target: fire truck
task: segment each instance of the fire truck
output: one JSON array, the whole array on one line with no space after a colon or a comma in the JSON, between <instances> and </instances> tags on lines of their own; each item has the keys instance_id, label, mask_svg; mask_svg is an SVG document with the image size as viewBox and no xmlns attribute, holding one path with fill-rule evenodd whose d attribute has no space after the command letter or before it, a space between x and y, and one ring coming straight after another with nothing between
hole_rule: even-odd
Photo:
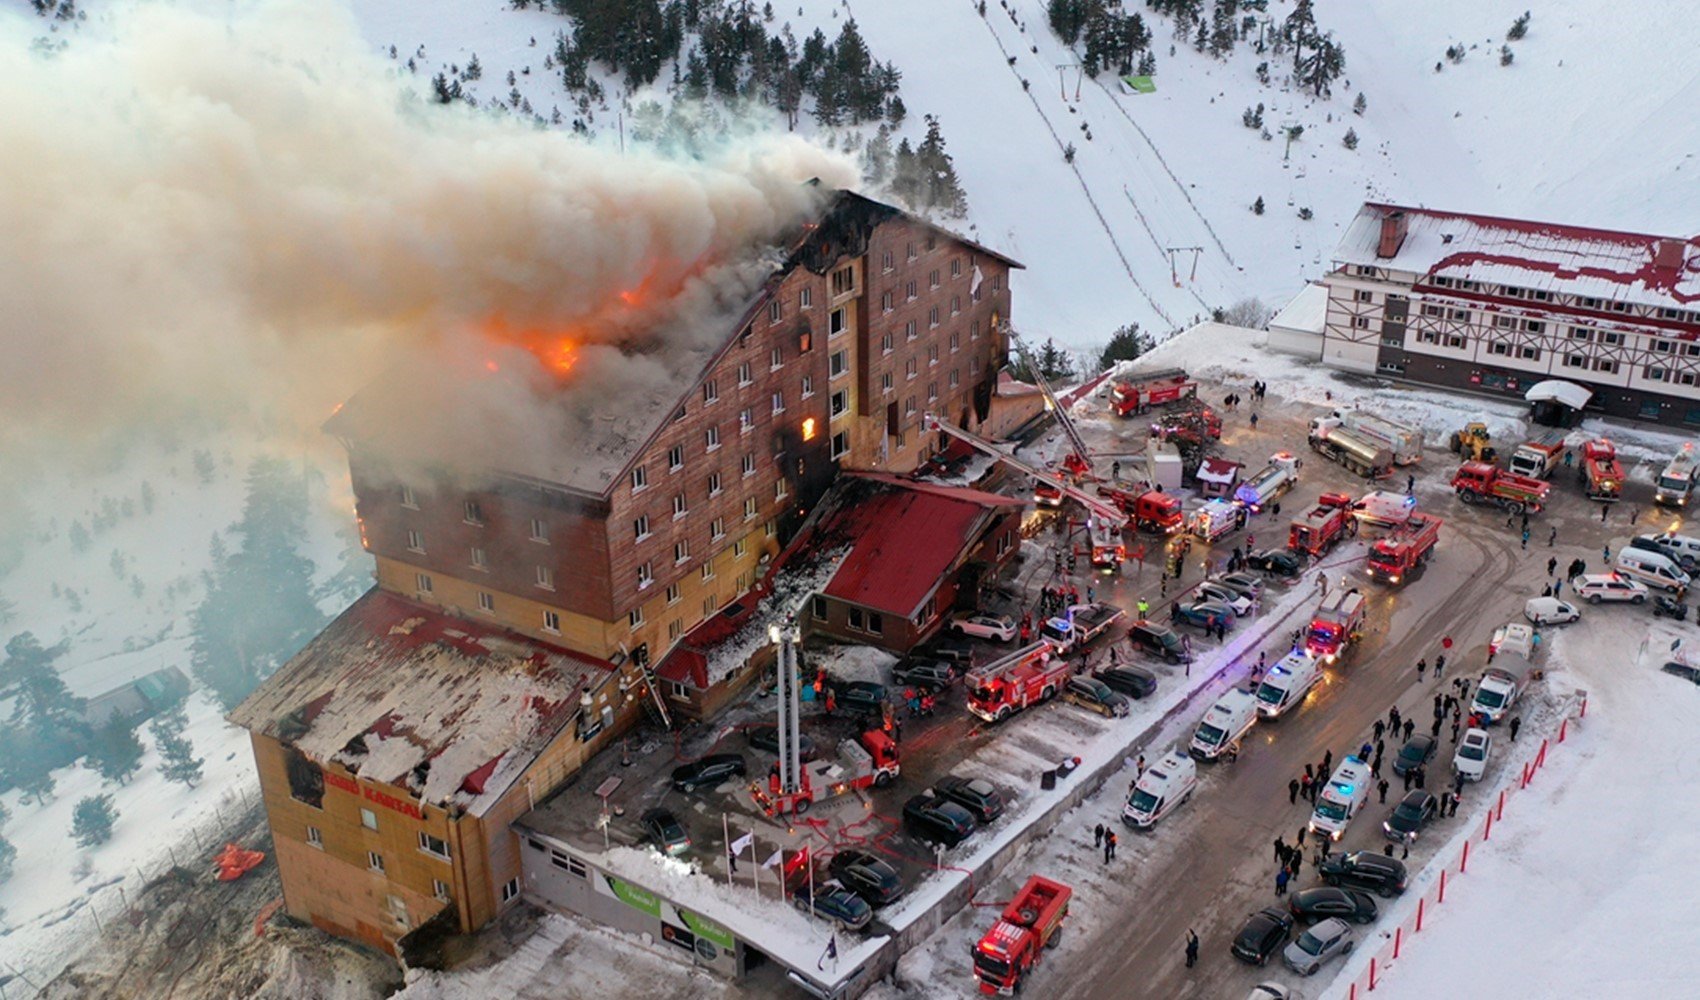
<instances>
[{"instance_id":1,"label":"fire truck","mask_svg":"<svg viewBox=\"0 0 1700 1000\"><path fill-rule=\"evenodd\" d=\"M966 700L969 711L987 722L997 722L1029 706L1049 699L1062 690L1071 672L1070 665L1048 641L1041 640L1002 658L974 669L965 678Z\"/></svg>"},{"instance_id":2,"label":"fire truck","mask_svg":"<svg viewBox=\"0 0 1700 1000\"><path fill-rule=\"evenodd\" d=\"M1111 393L1111 408L1120 417L1129 418L1155 407L1166 406L1182 400L1196 397L1197 385L1182 368L1138 374L1115 384Z\"/></svg>"},{"instance_id":3,"label":"fire truck","mask_svg":"<svg viewBox=\"0 0 1700 1000\"><path fill-rule=\"evenodd\" d=\"M1432 515L1414 513L1404 523L1394 527L1388 536L1377 541L1372 547L1367 560L1367 569L1371 578L1397 584L1410 577L1431 558L1437 543L1442 520Z\"/></svg>"},{"instance_id":4,"label":"fire truck","mask_svg":"<svg viewBox=\"0 0 1700 1000\"><path fill-rule=\"evenodd\" d=\"M1357 535L1358 521L1353 512L1353 501L1350 496L1338 493L1323 493L1315 506L1291 522L1288 543L1289 549L1316 557L1320 556L1345 537Z\"/></svg>"},{"instance_id":5,"label":"fire truck","mask_svg":"<svg viewBox=\"0 0 1700 1000\"><path fill-rule=\"evenodd\" d=\"M1614 502L1620 499L1624 478L1623 470L1616 459L1615 447L1607 440L1599 439L1584 443L1579 478L1589 499L1605 502Z\"/></svg>"},{"instance_id":6,"label":"fire truck","mask_svg":"<svg viewBox=\"0 0 1700 1000\"><path fill-rule=\"evenodd\" d=\"M1140 530L1154 533L1171 534L1178 532L1184 527L1185 519L1180 500L1160 490L1128 491L1109 486L1099 486L1098 495L1114 502Z\"/></svg>"},{"instance_id":7,"label":"fire truck","mask_svg":"<svg viewBox=\"0 0 1700 1000\"><path fill-rule=\"evenodd\" d=\"M900 774L896 744L889 734L877 729L861 733L860 742L846 739L839 744L837 758L813 761L802 764L798 790L788 794L781 790L778 771L771 773L765 788L759 781L751 784L751 794L755 804L771 818L788 813L798 815L806 813L813 803L870 787L884 788Z\"/></svg>"},{"instance_id":8,"label":"fire truck","mask_svg":"<svg viewBox=\"0 0 1700 1000\"><path fill-rule=\"evenodd\" d=\"M1365 614L1365 599L1356 588L1328 594L1320 603L1305 633L1305 651L1325 663L1332 663L1339 659L1347 647L1359 638Z\"/></svg>"},{"instance_id":9,"label":"fire truck","mask_svg":"<svg viewBox=\"0 0 1700 1000\"><path fill-rule=\"evenodd\" d=\"M1242 482L1235 492L1234 498L1236 502L1248 508L1254 513L1259 512L1262 507L1290 490L1297 482L1300 460L1288 452L1280 452L1271 456L1266 467L1253 476Z\"/></svg>"},{"instance_id":10,"label":"fire truck","mask_svg":"<svg viewBox=\"0 0 1700 1000\"><path fill-rule=\"evenodd\" d=\"M1506 472L1490 464L1479 462L1464 462L1455 473L1450 482L1460 500L1468 504L1488 504L1500 507L1514 514L1526 511L1532 513L1540 511L1550 490L1550 484L1544 481Z\"/></svg>"},{"instance_id":11,"label":"fire truck","mask_svg":"<svg viewBox=\"0 0 1700 1000\"><path fill-rule=\"evenodd\" d=\"M1001 916L973 948L973 968L981 993L1009 995L1020 991L1023 979L1040 961L1045 950L1054 945L1067 915L1072 891L1069 887L1035 874L1004 909Z\"/></svg>"}]
</instances>

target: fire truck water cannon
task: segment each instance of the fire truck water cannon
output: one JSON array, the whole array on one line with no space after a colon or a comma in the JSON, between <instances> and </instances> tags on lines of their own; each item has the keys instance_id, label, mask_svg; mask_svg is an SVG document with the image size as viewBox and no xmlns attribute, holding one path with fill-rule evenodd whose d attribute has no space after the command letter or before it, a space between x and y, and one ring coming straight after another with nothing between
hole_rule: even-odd
<instances>
[{"instance_id":1,"label":"fire truck water cannon","mask_svg":"<svg viewBox=\"0 0 1700 1000\"><path fill-rule=\"evenodd\" d=\"M1062 884L1034 874L1003 910L1000 918L972 948L973 969L981 994L1006 994L1020 993L1023 980L1040 961L1045 951L1055 943L1067 916L1072 889Z\"/></svg>"}]
</instances>

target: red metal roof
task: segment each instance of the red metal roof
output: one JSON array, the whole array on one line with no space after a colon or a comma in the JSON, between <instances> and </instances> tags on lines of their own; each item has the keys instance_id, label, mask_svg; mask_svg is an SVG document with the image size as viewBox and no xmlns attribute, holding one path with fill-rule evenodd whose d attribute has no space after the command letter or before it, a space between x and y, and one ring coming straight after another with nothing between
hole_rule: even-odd
<instances>
[{"instance_id":1,"label":"red metal roof","mask_svg":"<svg viewBox=\"0 0 1700 1000\"><path fill-rule=\"evenodd\" d=\"M908 617L913 616L944 575L977 539L989 517L996 509L1021 506L1022 500L970 489L914 482L883 474L861 473L850 478L882 487L834 512L818 529L825 535L843 537L851 547L823 593L873 610Z\"/></svg>"}]
</instances>

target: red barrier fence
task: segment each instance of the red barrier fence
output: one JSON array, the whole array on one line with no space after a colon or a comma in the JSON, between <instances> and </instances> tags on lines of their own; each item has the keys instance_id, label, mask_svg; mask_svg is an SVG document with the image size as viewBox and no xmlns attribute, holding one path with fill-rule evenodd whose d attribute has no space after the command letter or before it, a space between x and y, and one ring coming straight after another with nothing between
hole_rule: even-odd
<instances>
[{"instance_id":1,"label":"red barrier fence","mask_svg":"<svg viewBox=\"0 0 1700 1000\"><path fill-rule=\"evenodd\" d=\"M1543 740L1533 759L1522 765L1520 772L1513 772L1514 780L1504 781L1485 813L1480 828L1468 837L1453 860L1443 863L1437 858L1429 864L1440 864L1439 878L1418 897L1416 909L1390 931L1378 951L1370 957L1368 965L1348 986L1348 1000L1357 1000L1378 988L1391 966L1410 950L1404 939L1423 931L1426 923L1432 923L1429 911L1446 902L1449 877L1466 874L1473 843L1488 843L1495 823L1503 820L1507 798L1515 799L1515 792L1528 788L1533 778L1545 764L1549 746L1563 743L1568 735L1568 723L1585 718L1587 703L1586 692L1581 692L1579 703L1563 716L1556 737Z\"/></svg>"}]
</instances>

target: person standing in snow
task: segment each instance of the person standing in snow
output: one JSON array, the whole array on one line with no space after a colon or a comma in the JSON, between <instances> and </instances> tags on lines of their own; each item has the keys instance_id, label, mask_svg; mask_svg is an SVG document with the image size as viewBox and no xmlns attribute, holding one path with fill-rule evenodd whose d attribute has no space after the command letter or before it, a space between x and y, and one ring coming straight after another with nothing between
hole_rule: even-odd
<instances>
[{"instance_id":1,"label":"person standing in snow","mask_svg":"<svg viewBox=\"0 0 1700 1000\"><path fill-rule=\"evenodd\" d=\"M1526 551L1530 536L1530 532L1528 528L1524 527L1521 532L1521 549Z\"/></svg>"},{"instance_id":2,"label":"person standing in snow","mask_svg":"<svg viewBox=\"0 0 1700 1000\"><path fill-rule=\"evenodd\" d=\"M1277 836L1273 842L1274 858L1278 863L1282 861L1286 853L1287 847L1283 838Z\"/></svg>"},{"instance_id":3,"label":"person standing in snow","mask_svg":"<svg viewBox=\"0 0 1700 1000\"><path fill-rule=\"evenodd\" d=\"M1417 670L1419 678L1419 682L1423 680L1427 669L1427 662L1426 658L1421 658L1417 666Z\"/></svg>"},{"instance_id":4,"label":"person standing in snow","mask_svg":"<svg viewBox=\"0 0 1700 1000\"><path fill-rule=\"evenodd\" d=\"M1311 800L1311 792L1313 781L1312 777L1308 772L1309 765L1306 765L1307 771L1302 780L1301 785L1301 789L1304 797L1309 801Z\"/></svg>"},{"instance_id":5,"label":"person standing in snow","mask_svg":"<svg viewBox=\"0 0 1700 1000\"><path fill-rule=\"evenodd\" d=\"M1094 831L1094 846L1097 848L1102 846L1106 830L1104 825L1101 823L1095 826Z\"/></svg>"},{"instance_id":6,"label":"person standing in snow","mask_svg":"<svg viewBox=\"0 0 1700 1000\"><path fill-rule=\"evenodd\" d=\"M1379 794L1379 800L1381 804L1385 804L1389 786L1389 782L1384 778L1379 781L1377 786Z\"/></svg>"},{"instance_id":7,"label":"person standing in snow","mask_svg":"<svg viewBox=\"0 0 1700 1000\"><path fill-rule=\"evenodd\" d=\"M1185 947L1186 967L1190 969L1195 966L1199 951L1199 939L1193 929L1189 928Z\"/></svg>"},{"instance_id":8,"label":"person standing in snow","mask_svg":"<svg viewBox=\"0 0 1700 1000\"><path fill-rule=\"evenodd\" d=\"M1287 869L1283 868L1278 870L1275 877L1276 895L1281 896L1285 895L1290 876Z\"/></svg>"},{"instance_id":9,"label":"person standing in snow","mask_svg":"<svg viewBox=\"0 0 1700 1000\"><path fill-rule=\"evenodd\" d=\"M1551 556L1547 563L1546 575L1549 577L1554 577L1558 560L1556 556Z\"/></svg>"},{"instance_id":10,"label":"person standing in snow","mask_svg":"<svg viewBox=\"0 0 1700 1000\"><path fill-rule=\"evenodd\" d=\"M1556 541L1557 532L1556 525L1550 529L1549 538L1549 548L1553 547Z\"/></svg>"},{"instance_id":11,"label":"person standing in snow","mask_svg":"<svg viewBox=\"0 0 1700 1000\"><path fill-rule=\"evenodd\" d=\"M1403 723L1403 734L1406 741L1410 739L1414 730L1414 720L1409 719L1405 719Z\"/></svg>"},{"instance_id":12,"label":"person standing in snow","mask_svg":"<svg viewBox=\"0 0 1700 1000\"><path fill-rule=\"evenodd\" d=\"M1117 842L1117 837L1113 828L1106 831L1104 843L1104 863L1107 864L1115 858Z\"/></svg>"},{"instance_id":13,"label":"person standing in snow","mask_svg":"<svg viewBox=\"0 0 1700 1000\"><path fill-rule=\"evenodd\" d=\"M1521 725L1520 717L1513 717L1509 724L1509 732L1511 742L1515 742Z\"/></svg>"},{"instance_id":14,"label":"person standing in snow","mask_svg":"<svg viewBox=\"0 0 1700 1000\"><path fill-rule=\"evenodd\" d=\"M1414 475L1407 475L1407 495L1409 496L1414 494Z\"/></svg>"}]
</instances>

